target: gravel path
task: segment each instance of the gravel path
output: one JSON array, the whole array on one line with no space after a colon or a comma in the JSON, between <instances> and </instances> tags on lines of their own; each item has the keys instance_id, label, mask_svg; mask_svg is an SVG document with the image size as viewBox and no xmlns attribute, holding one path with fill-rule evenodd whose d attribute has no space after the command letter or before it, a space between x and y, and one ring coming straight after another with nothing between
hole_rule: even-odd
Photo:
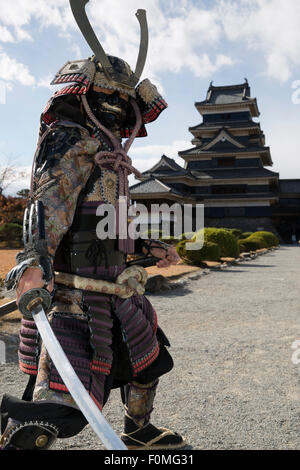
<instances>
[{"instance_id":1,"label":"gravel path","mask_svg":"<svg viewBox=\"0 0 300 470\"><path fill-rule=\"evenodd\" d=\"M300 365L292 362L293 342L300 339L300 307L298 298L300 274L300 246L287 246L236 266L212 272L205 276L184 281L184 285L167 293L148 296L158 313L161 326L167 334L172 345L171 351L175 362L174 370L160 380L152 422L157 425L167 426L183 434L193 449L300 449ZM27 380L12 361L0 366L0 396L5 392L20 396ZM81 434L70 439L57 441L53 449L98 449L103 448L88 426ZM122 431L123 412L118 390L114 390L103 413L117 433Z\"/></svg>"}]
</instances>

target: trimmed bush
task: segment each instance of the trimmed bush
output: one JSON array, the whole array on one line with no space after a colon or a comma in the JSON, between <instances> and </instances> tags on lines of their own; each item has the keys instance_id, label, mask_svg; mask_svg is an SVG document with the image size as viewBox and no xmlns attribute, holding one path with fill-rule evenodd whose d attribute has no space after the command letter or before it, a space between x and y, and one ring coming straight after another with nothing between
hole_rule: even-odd
<instances>
[{"instance_id":1,"label":"trimmed bush","mask_svg":"<svg viewBox=\"0 0 300 470\"><path fill-rule=\"evenodd\" d=\"M216 243L220 249L221 257L226 257L239 258L239 252L238 241L236 237L226 229L213 228L207 227L197 232L193 240L194 242L199 237L203 236L203 231L204 229L204 241L209 242Z\"/></svg>"},{"instance_id":2,"label":"trimmed bush","mask_svg":"<svg viewBox=\"0 0 300 470\"><path fill-rule=\"evenodd\" d=\"M257 240L253 239L248 238L244 239L238 240L238 242L240 253L244 252L255 251L261 248L261 244L259 240Z\"/></svg>"},{"instance_id":3,"label":"trimmed bush","mask_svg":"<svg viewBox=\"0 0 300 470\"><path fill-rule=\"evenodd\" d=\"M188 264L196 265L200 265L204 261L218 261L221 255L219 246L215 243L205 241L203 247L197 250L188 250L186 247L188 244L193 242L190 240L182 240L177 244L176 249L177 252L183 261Z\"/></svg>"},{"instance_id":4,"label":"trimmed bush","mask_svg":"<svg viewBox=\"0 0 300 470\"><path fill-rule=\"evenodd\" d=\"M176 246L176 250L181 259L185 260L186 256L186 243L189 243L189 241L185 240L181 240Z\"/></svg>"},{"instance_id":5,"label":"trimmed bush","mask_svg":"<svg viewBox=\"0 0 300 470\"><path fill-rule=\"evenodd\" d=\"M238 239L238 244L240 253L248 252L247 251L246 247L243 243L244 240L240 239L239 241Z\"/></svg>"},{"instance_id":6,"label":"trimmed bush","mask_svg":"<svg viewBox=\"0 0 300 470\"><path fill-rule=\"evenodd\" d=\"M0 226L0 242L1 242L5 244L9 247L17 247L21 246L23 230L21 225L20 224L12 223L4 223L4 224Z\"/></svg>"},{"instance_id":7,"label":"trimmed bush","mask_svg":"<svg viewBox=\"0 0 300 470\"><path fill-rule=\"evenodd\" d=\"M188 232L184 233L181 236L183 241L184 240L190 240L195 236L195 232Z\"/></svg>"},{"instance_id":8,"label":"trimmed bush","mask_svg":"<svg viewBox=\"0 0 300 470\"><path fill-rule=\"evenodd\" d=\"M249 237L249 236L253 234L253 232L243 232L240 237L240 239L245 239Z\"/></svg>"},{"instance_id":9,"label":"trimmed bush","mask_svg":"<svg viewBox=\"0 0 300 470\"><path fill-rule=\"evenodd\" d=\"M227 230L238 239L241 238L242 232L240 229L236 229L235 228L231 229L225 229Z\"/></svg>"},{"instance_id":10,"label":"trimmed bush","mask_svg":"<svg viewBox=\"0 0 300 470\"><path fill-rule=\"evenodd\" d=\"M250 239L259 240L261 243L261 248L270 248L270 247L279 245L279 241L277 237L272 232L262 231L257 231L252 234L249 238Z\"/></svg>"}]
</instances>

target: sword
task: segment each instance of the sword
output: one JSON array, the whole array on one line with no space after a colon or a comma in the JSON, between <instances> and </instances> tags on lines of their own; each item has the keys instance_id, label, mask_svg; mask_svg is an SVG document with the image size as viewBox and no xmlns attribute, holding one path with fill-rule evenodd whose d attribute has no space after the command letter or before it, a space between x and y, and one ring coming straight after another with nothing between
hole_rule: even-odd
<instances>
[{"instance_id":1,"label":"sword","mask_svg":"<svg viewBox=\"0 0 300 470\"><path fill-rule=\"evenodd\" d=\"M36 288L28 291L21 297L18 307L25 318L34 319L36 325L47 350L59 374L74 400L94 431L108 450L127 450L127 448L108 423L88 393L80 380L74 370L56 337L49 323L45 312L49 307L51 303L51 294L45 289L40 289Z\"/></svg>"},{"instance_id":2,"label":"sword","mask_svg":"<svg viewBox=\"0 0 300 470\"><path fill-rule=\"evenodd\" d=\"M0 307L0 317L1 317L10 313L18 309L18 307L16 301L17 300L14 300L7 303Z\"/></svg>"},{"instance_id":3,"label":"sword","mask_svg":"<svg viewBox=\"0 0 300 470\"><path fill-rule=\"evenodd\" d=\"M128 267L134 265L138 265L144 267L148 267L155 266L158 261L160 261L160 258L146 256L140 258L134 259L126 263L127 268ZM19 309L18 304L17 306L16 300L13 300L1 306L0 307L0 318L14 311Z\"/></svg>"}]
</instances>

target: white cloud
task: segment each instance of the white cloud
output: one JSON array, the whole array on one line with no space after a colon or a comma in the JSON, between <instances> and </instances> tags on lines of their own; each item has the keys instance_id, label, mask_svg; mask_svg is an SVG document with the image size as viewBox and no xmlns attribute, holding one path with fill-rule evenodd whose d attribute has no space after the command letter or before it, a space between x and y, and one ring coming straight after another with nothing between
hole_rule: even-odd
<instances>
[{"instance_id":1,"label":"white cloud","mask_svg":"<svg viewBox=\"0 0 300 470\"><path fill-rule=\"evenodd\" d=\"M32 0L15 0L12 2L5 0L0 0L0 21L5 27L10 27L16 36L16 40L20 41L32 38L29 27L32 19L38 20L40 28L44 28L53 25L57 26L62 30L69 28L71 24L75 27L70 9L68 0Z\"/></svg>"},{"instance_id":2,"label":"white cloud","mask_svg":"<svg viewBox=\"0 0 300 470\"><path fill-rule=\"evenodd\" d=\"M263 54L266 64L265 71L266 75L278 79L283 82L288 80L292 73L293 68L300 65L300 57L299 53L300 43L300 0L221 0L219 4L219 11L225 34L230 41L242 41L246 47L257 51Z\"/></svg>"},{"instance_id":3,"label":"white cloud","mask_svg":"<svg viewBox=\"0 0 300 470\"><path fill-rule=\"evenodd\" d=\"M156 0L145 0L143 6L147 11L150 36L149 53L144 75L148 77L150 72L155 76L165 71L176 73L189 70L199 77L208 77L221 67L233 64L234 60L228 56L212 53L208 55L207 48L219 41L222 34L222 29L219 24L218 15L216 11L193 6L191 1L180 2L179 0L170 2L160 2ZM140 0L134 0L122 4L117 0L103 0L100 5L95 2L90 5L90 15L93 25L101 24L100 28L96 27L98 35L102 40L103 47L107 52L124 57L134 69L137 57L139 40L139 27L134 15L135 11L140 7ZM103 11L108 12L103 17ZM169 8L173 5L173 9Z\"/></svg>"},{"instance_id":4,"label":"white cloud","mask_svg":"<svg viewBox=\"0 0 300 470\"><path fill-rule=\"evenodd\" d=\"M179 165L183 166L183 162L182 158L178 156L178 152L184 150L191 147L191 143L189 141L179 140L175 140L169 145L149 145L136 147L130 150L130 153L133 158L133 165L141 171L145 170L141 170L136 162L140 163L144 167L145 163L150 169L149 162L149 157L157 161L163 154L169 157L174 159Z\"/></svg>"},{"instance_id":5,"label":"white cloud","mask_svg":"<svg viewBox=\"0 0 300 470\"><path fill-rule=\"evenodd\" d=\"M0 79L1 79L7 82L13 82L17 81L23 85L34 85L35 79L31 74L27 66L23 64L18 62L13 58L9 57L6 53L0 50Z\"/></svg>"},{"instance_id":6,"label":"white cloud","mask_svg":"<svg viewBox=\"0 0 300 470\"><path fill-rule=\"evenodd\" d=\"M54 76L55 75L46 75L48 76L40 77L36 84L38 86L36 87L47 88L53 90L53 86L51 85L50 84Z\"/></svg>"},{"instance_id":7,"label":"white cloud","mask_svg":"<svg viewBox=\"0 0 300 470\"><path fill-rule=\"evenodd\" d=\"M141 6L147 10L150 38L148 58L143 76L149 78L160 85L162 72L177 73L187 71L200 78L210 78L220 69L231 66L240 61L240 53L231 48L229 53L222 47L226 39L236 44L243 43L245 55L250 48L266 59L262 72L283 82L290 78L294 67L300 64L300 30L299 26L300 10L300 0L216 0L207 4L190 0L142 0L128 0L124 2L117 0L91 0L87 5L88 16L104 48L108 53L122 57L134 68L137 60L140 31L135 12ZM74 32L81 37L71 11L68 0L15 0L11 2L0 0L0 40L4 43L17 43L22 41L35 40L34 35L36 30L33 24L37 23L40 31L52 26L56 27L58 36L63 36L75 59L81 57L80 47L84 44L84 39L74 43ZM24 64L20 81L27 85L35 81L27 68ZM10 68L14 59L10 58Z\"/></svg>"},{"instance_id":8,"label":"white cloud","mask_svg":"<svg viewBox=\"0 0 300 470\"><path fill-rule=\"evenodd\" d=\"M145 171L149 169L155 165L160 159L162 155L166 155L166 156L174 159L176 163L183 167L184 162L182 158L178 156L178 151L185 150L191 147L191 143L189 141L179 140L175 140L169 145L152 145L136 147L130 150L130 155L132 158L133 166L141 172ZM130 185L135 184L137 181L132 174L129 178Z\"/></svg>"},{"instance_id":9,"label":"white cloud","mask_svg":"<svg viewBox=\"0 0 300 470\"><path fill-rule=\"evenodd\" d=\"M270 126L270 128L267 133L268 139L268 144L270 146L273 163L272 171L279 172L281 179L296 178L300 175L299 144L299 126L295 124L285 124L281 123L279 124ZM284 139L281 137L284 136Z\"/></svg>"},{"instance_id":10,"label":"white cloud","mask_svg":"<svg viewBox=\"0 0 300 470\"><path fill-rule=\"evenodd\" d=\"M206 46L219 40L222 32L216 12L193 6L190 0L181 1L175 0L164 2L157 0L144 0L142 7L147 10L150 33L150 47L144 75L160 85L160 73L166 71L176 73L188 69L198 77L207 77L223 66L232 65L233 59L224 55L213 54L207 55ZM6 40L17 42L33 39L34 30L31 26L33 20L38 21L40 31L50 26L57 26L58 36L62 36L69 42L74 39L71 33L79 31L72 14L68 0L37 0L33 1L15 0L11 2L0 0L0 21L5 29L3 36ZM140 34L138 21L135 17L135 12L141 7L140 0L130 0L123 2L116 0L104 0L100 2L93 0L87 5L88 16L106 51L111 54L124 57L134 70L137 58ZM72 46L75 59L81 56L79 45Z\"/></svg>"},{"instance_id":11,"label":"white cloud","mask_svg":"<svg viewBox=\"0 0 300 470\"><path fill-rule=\"evenodd\" d=\"M5 27L0 25L0 41L3 42L14 42L14 39L12 35L9 30Z\"/></svg>"}]
</instances>

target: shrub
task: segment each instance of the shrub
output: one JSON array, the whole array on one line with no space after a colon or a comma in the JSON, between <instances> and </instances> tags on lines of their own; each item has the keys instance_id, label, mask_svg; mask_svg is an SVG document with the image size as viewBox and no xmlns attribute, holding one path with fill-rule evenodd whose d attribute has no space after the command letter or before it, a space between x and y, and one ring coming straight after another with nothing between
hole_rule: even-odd
<instances>
[{"instance_id":1,"label":"shrub","mask_svg":"<svg viewBox=\"0 0 300 470\"><path fill-rule=\"evenodd\" d=\"M253 234L253 232L243 232L240 237L240 239L244 239L249 237L249 236Z\"/></svg>"},{"instance_id":2,"label":"shrub","mask_svg":"<svg viewBox=\"0 0 300 470\"><path fill-rule=\"evenodd\" d=\"M203 246L201 249L191 250L186 249L186 245L193 242L190 240L182 240L177 244L176 248L177 252L183 261L189 264L196 265L200 265L204 261L218 261L221 255L219 246L215 243L205 241Z\"/></svg>"},{"instance_id":3,"label":"shrub","mask_svg":"<svg viewBox=\"0 0 300 470\"><path fill-rule=\"evenodd\" d=\"M225 229L227 230L238 239L241 237L242 233L243 232L239 229L232 228L234 229Z\"/></svg>"},{"instance_id":4,"label":"shrub","mask_svg":"<svg viewBox=\"0 0 300 470\"><path fill-rule=\"evenodd\" d=\"M198 240L196 239L203 235L203 231L204 229L204 240L208 242L212 242L218 244L220 249L221 257L228 257L239 258L239 252L238 241L236 237L226 229L212 228L208 227L203 229L197 232L193 240Z\"/></svg>"},{"instance_id":5,"label":"shrub","mask_svg":"<svg viewBox=\"0 0 300 470\"><path fill-rule=\"evenodd\" d=\"M190 240L195 236L195 232L188 232L184 233L181 236L183 241L184 240Z\"/></svg>"},{"instance_id":6,"label":"shrub","mask_svg":"<svg viewBox=\"0 0 300 470\"><path fill-rule=\"evenodd\" d=\"M261 248L261 244L259 240L257 240L253 239L248 238L244 239L238 240L238 242L240 253L244 252L255 251Z\"/></svg>"},{"instance_id":7,"label":"shrub","mask_svg":"<svg viewBox=\"0 0 300 470\"><path fill-rule=\"evenodd\" d=\"M238 239L238 244L240 253L248 252L247 251L246 247L243 243L244 240L240 239L239 241Z\"/></svg>"},{"instance_id":8,"label":"shrub","mask_svg":"<svg viewBox=\"0 0 300 470\"><path fill-rule=\"evenodd\" d=\"M12 247L14 246L17 247L21 246L22 238L22 231L23 233L22 227L20 224L12 223L4 223L4 224L0 226L0 242L4 242L7 246Z\"/></svg>"},{"instance_id":9,"label":"shrub","mask_svg":"<svg viewBox=\"0 0 300 470\"><path fill-rule=\"evenodd\" d=\"M186 243L189 243L189 241L185 240L181 240L176 246L176 250L181 259L185 260L186 256Z\"/></svg>"},{"instance_id":10,"label":"shrub","mask_svg":"<svg viewBox=\"0 0 300 470\"><path fill-rule=\"evenodd\" d=\"M259 232L255 232L248 238L258 240L261 242L262 248L269 248L273 246L278 246L279 242L278 238L272 232L262 231L257 231Z\"/></svg>"}]
</instances>

